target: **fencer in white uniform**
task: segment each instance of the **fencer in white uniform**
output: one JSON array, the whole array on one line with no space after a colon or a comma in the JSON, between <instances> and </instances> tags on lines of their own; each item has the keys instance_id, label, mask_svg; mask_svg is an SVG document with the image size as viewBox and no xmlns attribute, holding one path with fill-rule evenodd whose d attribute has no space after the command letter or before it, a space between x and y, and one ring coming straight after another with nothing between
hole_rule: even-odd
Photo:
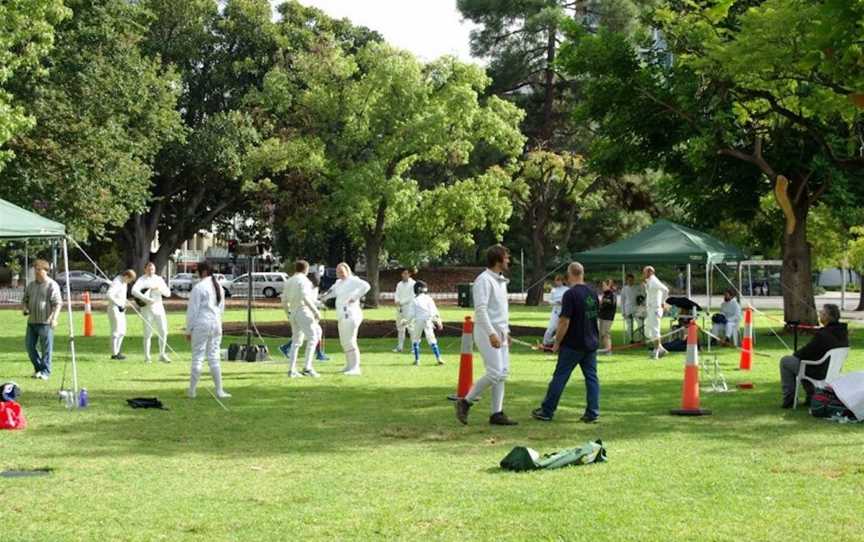
<instances>
[{"instance_id":1,"label":"fencer in white uniform","mask_svg":"<svg viewBox=\"0 0 864 542\"><path fill-rule=\"evenodd\" d=\"M203 263L198 266L199 281L191 291L187 308L186 321L186 329L187 339L191 341L192 357L190 379L187 395L191 398L195 398L203 361L207 359L211 375L216 389L215 393L218 398L227 398L232 396L223 389L220 359L221 353L222 325L222 316L224 312L224 292L216 279L211 274L209 264Z\"/></svg>"},{"instance_id":2,"label":"fencer in white uniform","mask_svg":"<svg viewBox=\"0 0 864 542\"><path fill-rule=\"evenodd\" d=\"M394 297L394 301L396 308L397 345L393 352L399 353L403 352L404 343L409 320L407 314L415 298L414 286L416 281L412 278L412 269L404 268L401 273L402 280L397 284Z\"/></svg>"},{"instance_id":3,"label":"fencer in white uniform","mask_svg":"<svg viewBox=\"0 0 864 542\"><path fill-rule=\"evenodd\" d=\"M661 322L664 309L665 301L669 293L669 288L657 278L653 267L648 266L643 269L643 276L645 280L646 298L646 312L645 333L646 339L653 341L655 346L652 357L657 359L668 353L661 345Z\"/></svg>"},{"instance_id":4,"label":"fencer in white uniform","mask_svg":"<svg viewBox=\"0 0 864 542\"><path fill-rule=\"evenodd\" d=\"M636 284L634 275L628 273L625 279L625 284L622 289L621 294L621 301L622 313L625 329L625 340L632 343L634 339L634 324L638 317L637 313L638 309L637 297L643 293L642 286Z\"/></svg>"},{"instance_id":5,"label":"fencer in white uniform","mask_svg":"<svg viewBox=\"0 0 864 542\"><path fill-rule=\"evenodd\" d=\"M486 389L491 388L491 414L488 422L493 425L517 425L503 411L505 384L509 371L509 349L511 341L509 323L509 310L507 294L507 279L502 275L509 267L509 254L506 248L500 245L494 245L487 250L487 269L475 279L472 290L475 311L474 340L482 356L485 368L485 374L475 382L467 396L456 401L456 417L461 423L466 424L469 410L472 404Z\"/></svg>"},{"instance_id":6,"label":"fencer in white uniform","mask_svg":"<svg viewBox=\"0 0 864 542\"><path fill-rule=\"evenodd\" d=\"M128 269L114 278L107 292L108 303L107 304L107 313L111 331L111 360L123 360L127 358L121 352L123 340L127 330L126 309L128 302L127 295L128 285L135 282L136 278L136 273L132 269Z\"/></svg>"},{"instance_id":7,"label":"fencer in white uniform","mask_svg":"<svg viewBox=\"0 0 864 542\"><path fill-rule=\"evenodd\" d=\"M319 377L313 366L313 361L318 343L321 337L321 328L318 322L321 317L316 305L317 301L316 290L308 277L309 264L303 260L299 260L294 264L295 274L286 281L281 298L283 307L288 315L292 331L291 349L288 356L290 361L289 377L294 378L302 376ZM303 373L297 372L297 358L304 341L308 341L305 352Z\"/></svg>"},{"instance_id":8,"label":"fencer in white uniform","mask_svg":"<svg viewBox=\"0 0 864 542\"><path fill-rule=\"evenodd\" d=\"M144 328L143 332L145 361L149 363L151 359L150 349L153 334L156 333L159 341L159 360L167 363L171 362L166 353L168 329L166 312L163 303L163 297L170 297L171 293L163 278L156 274L155 265L151 262L145 265L144 274L135 283L131 292L134 297L144 303L141 312L144 322Z\"/></svg>"},{"instance_id":9,"label":"fencer in white uniform","mask_svg":"<svg viewBox=\"0 0 864 542\"><path fill-rule=\"evenodd\" d=\"M412 351L414 355L414 366L419 365L420 351L421 342L424 334L438 365L444 365L435 333L433 328L443 329L443 323L434 300L428 293L428 287L424 281L417 281L414 286L416 295L413 302L407 310L406 316L408 320L412 344Z\"/></svg>"},{"instance_id":10,"label":"fencer in white uniform","mask_svg":"<svg viewBox=\"0 0 864 542\"><path fill-rule=\"evenodd\" d=\"M363 318L361 305L361 301L371 287L367 282L352 274L350 267L344 262L337 265L336 271L338 279L330 289L323 296L322 300L335 298L340 343L346 358L346 364L341 373L350 376L358 376L362 374L360 364L360 353L357 340L359 328Z\"/></svg>"},{"instance_id":11,"label":"fencer in white uniform","mask_svg":"<svg viewBox=\"0 0 864 542\"><path fill-rule=\"evenodd\" d=\"M566 284L566 278L562 275L557 275L554 280L554 286L550 293L550 303L552 308L548 325L543 338L543 344L546 346L552 346L555 341L555 336L562 306L562 302L564 294L569 288Z\"/></svg>"},{"instance_id":12,"label":"fencer in white uniform","mask_svg":"<svg viewBox=\"0 0 864 542\"><path fill-rule=\"evenodd\" d=\"M727 290L724 294L724 300L720 307L720 313L724 316L725 322L712 322L712 333L725 341L737 346L738 338L738 334L742 313L742 309L735 296L735 291Z\"/></svg>"}]
</instances>

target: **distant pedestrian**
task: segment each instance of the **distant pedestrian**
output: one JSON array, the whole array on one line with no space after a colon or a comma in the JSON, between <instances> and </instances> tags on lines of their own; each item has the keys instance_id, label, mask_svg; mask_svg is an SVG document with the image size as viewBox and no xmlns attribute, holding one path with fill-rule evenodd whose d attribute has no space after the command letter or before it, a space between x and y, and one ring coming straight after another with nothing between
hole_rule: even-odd
<instances>
[{"instance_id":1,"label":"distant pedestrian","mask_svg":"<svg viewBox=\"0 0 864 542\"><path fill-rule=\"evenodd\" d=\"M34 369L33 378L47 380L51 374L54 331L57 325L60 312L62 308L62 298L59 285L52 279L48 277L49 265L47 261L38 258L33 264L35 280L25 287L22 303L23 307L23 314L28 317L25 342L27 352Z\"/></svg>"},{"instance_id":2,"label":"distant pedestrian","mask_svg":"<svg viewBox=\"0 0 864 542\"><path fill-rule=\"evenodd\" d=\"M599 311L599 328L600 344L602 348L599 352L606 355L611 355L612 351L612 337L611 332L617 310L617 294L614 280L608 279L601 284Z\"/></svg>"}]
</instances>

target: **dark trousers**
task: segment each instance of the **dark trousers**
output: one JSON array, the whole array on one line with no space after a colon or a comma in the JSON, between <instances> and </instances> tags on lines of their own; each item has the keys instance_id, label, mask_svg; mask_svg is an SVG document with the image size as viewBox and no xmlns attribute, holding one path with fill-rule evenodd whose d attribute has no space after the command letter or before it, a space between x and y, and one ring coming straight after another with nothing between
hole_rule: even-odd
<instances>
[{"instance_id":1,"label":"dark trousers","mask_svg":"<svg viewBox=\"0 0 864 542\"><path fill-rule=\"evenodd\" d=\"M53 329L51 325L47 324L32 324L28 323L25 339L25 346L35 372L41 372L47 375L51 374L51 360L53 345ZM37 351L37 344L39 348Z\"/></svg>"},{"instance_id":2,"label":"dark trousers","mask_svg":"<svg viewBox=\"0 0 864 542\"><path fill-rule=\"evenodd\" d=\"M597 356L596 351L578 351L562 346L558 354L557 364L545 398L541 406L544 413L548 416L553 416L570 376L576 367L580 366L586 385L586 398L587 404L585 412L585 416L592 419L599 417L599 405L600 387L597 372Z\"/></svg>"}]
</instances>

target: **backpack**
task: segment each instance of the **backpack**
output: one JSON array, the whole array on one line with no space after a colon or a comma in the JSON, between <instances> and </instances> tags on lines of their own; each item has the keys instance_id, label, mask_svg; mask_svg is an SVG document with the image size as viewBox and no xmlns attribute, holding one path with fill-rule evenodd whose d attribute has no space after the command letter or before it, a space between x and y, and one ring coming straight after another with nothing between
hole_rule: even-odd
<instances>
[{"instance_id":1,"label":"backpack","mask_svg":"<svg viewBox=\"0 0 864 542\"><path fill-rule=\"evenodd\" d=\"M541 456L537 451L526 447L514 447L500 463L500 467L505 470L520 471L547 469L555 469L571 465L583 465L603 462L607 460L605 448L601 440L588 442L578 447L566 449Z\"/></svg>"},{"instance_id":2,"label":"backpack","mask_svg":"<svg viewBox=\"0 0 864 542\"><path fill-rule=\"evenodd\" d=\"M153 408L165 410L168 410L159 399L154 397L155 398L139 398L127 399L126 401L130 407L135 408Z\"/></svg>"},{"instance_id":3,"label":"backpack","mask_svg":"<svg viewBox=\"0 0 864 542\"><path fill-rule=\"evenodd\" d=\"M852 419L856 419L854 415L836 395L830 387L822 389L817 389L811 399L810 410L811 415L818 418L847 417Z\"/></svg>"},{"instance_id":4,"label":"backpack","mask_svg":"<svg viewBox=\"0 0 864 542\"><path fill-rule=\"evenodd\" d=\"M0 430L4 429L8 429L12 430L17 429L23 429L26 427L27 423L20 406L17 402L9 400L7 401L0 402Z\"/></svg>"}]
</instances>

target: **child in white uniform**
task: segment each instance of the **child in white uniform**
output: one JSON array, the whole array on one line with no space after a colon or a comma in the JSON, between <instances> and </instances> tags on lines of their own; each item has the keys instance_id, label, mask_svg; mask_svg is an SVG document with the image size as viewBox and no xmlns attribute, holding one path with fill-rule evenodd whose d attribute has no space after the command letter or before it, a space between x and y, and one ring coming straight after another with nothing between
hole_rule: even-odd
<instances>
[{"instance_id":1,"label":"child in white uniform","mask_svg":"<svg viewBox=\"0 0 864 542\"><path fill-rule=\"evenodd\" d=\"M434 300L427 294L428 288L425 282L417 281L414 286L415 298L408 311L408 319L414 357L414 365L419 366L420 349L421 341L424 333L438 365L444 365L434 331L434 327L438 327L439 331L443 329L443 323Z\"/></svg>"}]
</instances>

